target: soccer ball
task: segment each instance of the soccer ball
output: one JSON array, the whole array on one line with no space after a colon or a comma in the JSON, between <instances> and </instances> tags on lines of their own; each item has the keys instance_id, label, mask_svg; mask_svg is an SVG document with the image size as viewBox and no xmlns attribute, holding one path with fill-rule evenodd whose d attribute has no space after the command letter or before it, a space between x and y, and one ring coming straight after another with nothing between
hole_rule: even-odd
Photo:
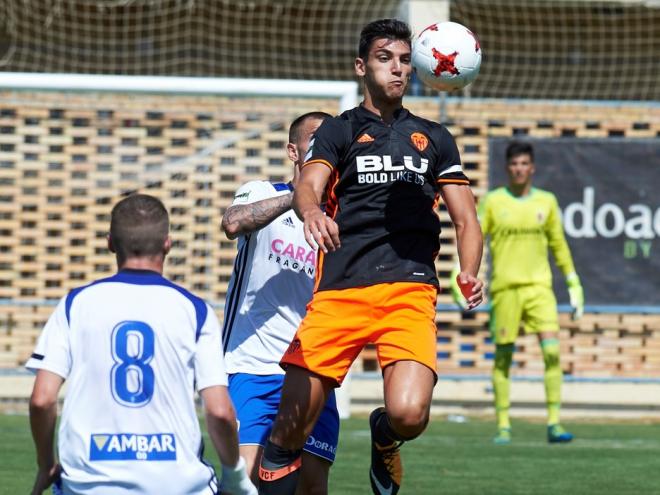
<instances>
[{"instance_id":1,"label":"soccer ball","mask_svg":"<svg viewBox=\"0 0 660 495\"><path fill-rule=\"evenodd\" d=\"M474 81L479 72L482 57L482 53L479 41L469 29L459 23L451 22L443 22L430 25L415 40L412 51L412 64L417 75L422 82L433 89L441 91L450 91L460 89Z\"/></svg>"}]
</instances>

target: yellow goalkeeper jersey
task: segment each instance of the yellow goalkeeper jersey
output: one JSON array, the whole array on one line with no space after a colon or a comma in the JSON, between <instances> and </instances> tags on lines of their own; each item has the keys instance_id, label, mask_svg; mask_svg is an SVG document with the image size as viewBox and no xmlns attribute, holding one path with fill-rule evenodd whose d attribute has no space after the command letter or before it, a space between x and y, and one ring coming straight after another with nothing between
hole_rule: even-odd
<instances>
[{"instance_id":1,"label":"yellow goalkeeper jersey","mask_svg":"<svg viewBox=\"0 0 660 495\"><path fill-rule=\"evenodd\" d=\"M478 209L482 232L490 237L491 269L490 292L519 286L535 284L552 287L552 276L548 256L548 246L551 250L557 265L564 275L574 272L574 266L571 254L564 235L558 203L554 194L540 189L532 188L529 194L523 197L514 197L506 187L500 187L490 192L481 199Z\"/></svg>"}]
</instances>

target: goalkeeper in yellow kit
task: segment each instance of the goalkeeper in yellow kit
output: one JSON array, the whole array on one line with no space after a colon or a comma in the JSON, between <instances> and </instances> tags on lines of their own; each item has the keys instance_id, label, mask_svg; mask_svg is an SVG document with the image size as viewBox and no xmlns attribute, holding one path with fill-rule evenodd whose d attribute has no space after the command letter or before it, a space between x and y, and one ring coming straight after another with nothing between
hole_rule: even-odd
<instances>
[{"instance_id":1,"label":"goalkeeper in yellow kit","mask_svg":"<svg viewBox=\"0 0 660 495\"><path fill-rule=\"evenodd\" d=\"M496 347L492 379L494 390L498 432L493 441L498 444L511 443L511 429L509 417L510 367L516 338L522 321L526 332L538 334L545 366L544 378L548 416L547 440L553 443L570 442L574 436L562 428L559 422L560 394L562 375L559 359L558 323L557 304L552 288L552 277L548 257L548 247L552 252L556 263L565 276L575 319L582 315L584 304L583 291L564 235L557 199L552 193L532 187L532 177L535 171L532 145L521 142L513 142L507 147L506 155L509 186L495 189L486 195L479 204L479 216L484 237L489 236L492 265L490 291L491 301L490 330ZM452 291L457 302L462 303L460 291L456 285Z\"/></svg>"}]
</instances>

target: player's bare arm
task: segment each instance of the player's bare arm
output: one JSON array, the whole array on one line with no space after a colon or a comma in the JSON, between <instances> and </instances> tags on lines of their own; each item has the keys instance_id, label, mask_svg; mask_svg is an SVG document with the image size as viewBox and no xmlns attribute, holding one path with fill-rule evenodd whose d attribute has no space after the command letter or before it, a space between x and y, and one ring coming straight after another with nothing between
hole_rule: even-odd
<instances>
[{"instance_id":1,"label":"player's bare arm","mask_svg":"<svg viewBox=\"0 0 660 495\"><path fill-rule=\"evenodd\" d=\"M57 401L59 391L64 381L61 376L45 370L38 370L30 402L30 421L32 433L36 448L38 470L36 476L32 494L40 494L59 478L60 472L60 466L56 463L54 451L54 437L57 415Z\"/></svg>"},{"instance_id":2,"label":"player's bare arm","mask_svg":"<svg viewBox=\"0 0 660 495\"><path fill-rule=\"evenodd\" d=\"M300 179L294 192L293 207L297 215L304 223L304 229L305 239L312 248L320 248L325 254L329 251L334 251L340 247L339 230L334 220L325 215L320 206L324 190L330 176L331 172L327 165L319 163L310 163L303 168Z\"/></svg>"},{"instance_id":3,"label":"player's bare arm","mask_svg":"<svg viewBox=\"0 0 660 495\"><path fill-rule=\"evenodd\" d=\"M214 446L222 465L222 473L220 493L236 493L256 495L257 492L245 469L245 460L239 456L237 426L235 412L226 387L218 385L201 389L200 394L203 400L208 433Z\"/></svg>"},{"instance_id":4,"label":"player's bare arm","mask_svg":"<svg viewBox=\"0 0 660 495\"><path fill-rule=\"evenodd\" d=\"M200 394L203 400L209 435L213 444L217 451L222 464L231 466L236 465L239 459L238 444L235 428L236 426L235 415L232 404L225 386L213 386L201 390Z\"/></svg>"},{"instance_id":5,"label":"player's bare arm","mask_svg":"<svg viewBox=\"0 0 660 495\"><path fill-rule=\"evenodd\" d=\"M276 218L291 208L292 204L293 193L287 194L265 199L244 205L238 205L230 206L226 211L222 220L222 228L229 239L234 239L240 236L249 234L264 227Z\"/></svg>"},{"instance_id":6,"label":"player's bare arm","mask_svg":"<svg viewBox=\"0 0 660 495\"><path fill-rule=\"evenodd\" d=\"M452 184L442 186L441 193L456 231L457 247L461 269L459 276L460 284L473 284L472 295L467 298L468 309L473 309L483 301L484 295L483 291L484 287L483 282L477 278L483 250L483 239L481 229L477 218L473 194L468 186Z\"/></svg>"}]
</instances>

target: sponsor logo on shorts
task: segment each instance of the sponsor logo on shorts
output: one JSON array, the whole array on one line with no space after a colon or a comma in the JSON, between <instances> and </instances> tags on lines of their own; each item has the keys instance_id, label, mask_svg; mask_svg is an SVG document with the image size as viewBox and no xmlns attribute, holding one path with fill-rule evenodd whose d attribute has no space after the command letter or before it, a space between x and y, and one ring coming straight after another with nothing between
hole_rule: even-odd
<instances>
[{"instance_id":1,"label":"sponsor logo on shorts","mask_svg":"<svg viewBox=\"0 0 660 495\"><path fill-rule=\"evenodd\" d=\"M132 460L153 461L176 460L176 446L175 435L170 433L142 434L124 433L116 434L92 434L90 441L90 461L128 461Z\"/></svg>"},{"instance_id":2,"label":"sponsor logo on shorts","mask_svg":"<svg viewBox=\"0 0 660 495\"><path fill-rule=\"evenodd\" d=\"M327 442L323 442L314 438L311 434L306 441L306 446L308 449L313 447L315 449L327 452L334 456L336 453L336 446L331 445Z\"/></svg>"}]
</instances>

